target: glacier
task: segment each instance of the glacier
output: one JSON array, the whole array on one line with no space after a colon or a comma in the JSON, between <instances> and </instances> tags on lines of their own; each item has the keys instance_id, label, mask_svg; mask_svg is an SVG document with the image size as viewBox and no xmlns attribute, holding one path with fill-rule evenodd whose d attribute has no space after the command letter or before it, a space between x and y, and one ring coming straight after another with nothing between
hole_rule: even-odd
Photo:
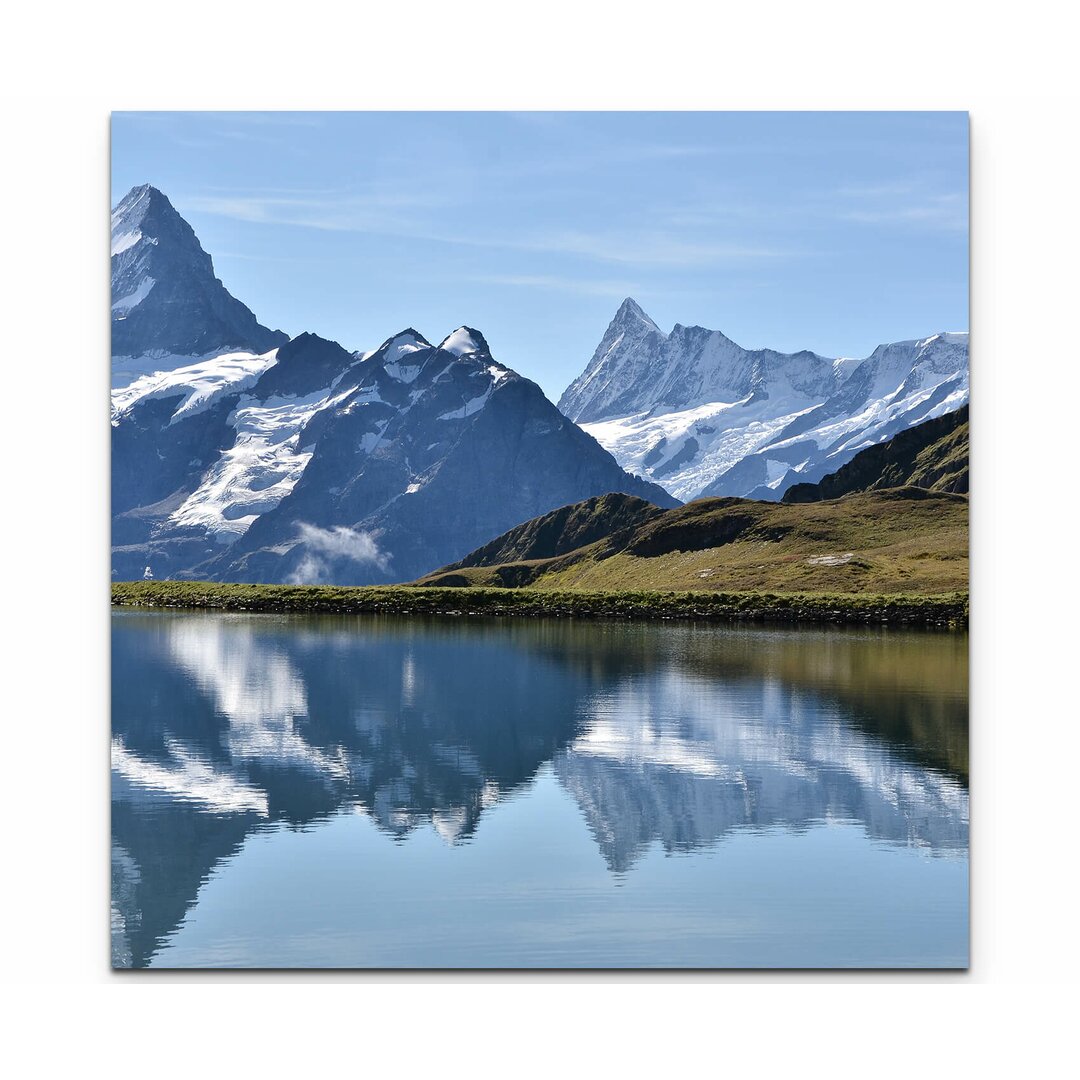
<instances>
[{"instance_id":1,"label":"glacier","mask_svg":"<svg viewBox=\"0 0 1080 1080\"><path fill-rule=\"evenodd\" d=\"M349 352L336 343L305 333L266 353L233 352L143 376L113 391L113 565L115 577L130 578L150 567L154 576L244 581L327 581L356 584L412 579L462 555L523 520L590 496L621 489L667 506L675 503L663 489L627 474L592 438L558 412L537 386L494 360L480 331L461 327L435 346L409 328L369 353ZM343 536L361 538L362 548L324 540Z\"/></svg>"},{"instance_id":2,"label":"glacier","mask_svg":"<svg viewBox=\"0 0 1080 1080\"><path fill-rule=\"evenodd\" d=\"M768 349L746 350L718 331L677 324L669 334L664 334L632 298L624 301L583 373L565 390L558 407L598 440L625 469L660 485L682 501L715 494L776 500L795 482L814 482L850 460L860 449L889 438L901 430L963 406L968 400L968 333L950 332L880 346L866 358L828 358L809 351L787 354Z\"/></svg>"}]
</instances>

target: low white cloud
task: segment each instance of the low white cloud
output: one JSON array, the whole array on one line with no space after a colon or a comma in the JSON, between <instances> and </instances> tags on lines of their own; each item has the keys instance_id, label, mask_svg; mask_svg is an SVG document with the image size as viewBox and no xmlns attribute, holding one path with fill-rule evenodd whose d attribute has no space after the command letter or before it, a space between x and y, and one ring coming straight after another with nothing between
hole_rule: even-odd
<instances>
[{"instance_id":1,"label":"low white cloud","mask_svg":"<svg viewBox=\"0 0 1080 1080\"><path fill-rule=\"evenodd\" d=\"M299 564L289 577L289 582L293 584L332 584L334 562L341 561L372 565L384 571L389 567L390 557L380 550L372 533L343 526L335 526L328 529L301 522L298 526L300 542L305 551Z\"/></svg>"}]
</instances>

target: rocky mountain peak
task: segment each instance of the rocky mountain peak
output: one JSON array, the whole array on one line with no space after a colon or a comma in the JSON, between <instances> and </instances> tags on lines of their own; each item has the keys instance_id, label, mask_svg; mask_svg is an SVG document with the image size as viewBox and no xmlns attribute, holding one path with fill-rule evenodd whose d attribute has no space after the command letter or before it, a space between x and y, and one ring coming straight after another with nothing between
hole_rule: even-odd
<instances>
[{"instance_id":1,"label":"rocky mountain peak","mask_svg":"<svg viewBox=\"0 0 1080 1080\"><path fill-rule=\"evenodd\" d=\"M863 447L887 438L908 427L959 408L967 401L968 334L955 331L881 345L865 358L830 359L807 350L785 353L765 348L745 349L719 331L678 323L664 336L630 299L623 302L588 365L560 398L560 408L599 440L627 471L662 482L677 498L690 499L706 495L778 499L792 482L814 482L844 463Z\"/></svg>"},{"instance_id":2,"label":"rocky mountain peak","mask_svg":"<svg viewBox=\"0 0 1080 1080\"><path fill-rule=\"evenodd\" d=\"M154 370L171 370L197 359L233 350L263 353L287 342L288 335L260 325L251 311L229 293L214 272L212 261L192 229L161 191L147 183L131 189L113 209L111 219L112 350L115 385L124 385L136 376Z\"/></svg>"},{"instance_id":3,"label":"rocky mountain peak","mask_svg":"<svg viewBox=\"0 0 1080 1080\"><path fill-rule=\"evenodd\" d=\"M623 300L612 321L611 326L617 326L622 327L632 323L645 323L649 329L659 332L658 328L654 322L633 298L628 297Z\"/></svg>"},{"instance_id":4,"label":"rocky mountain peak","mask_svg":"<svg viewBox=\"0 0 1080 1080\"><path fill-rule=\"evenodd\" d=\"M467 326L461 326L445 338L439 345L440 350L459 357L467 355L478 354L490 355L490 351L485 338L479 331Z\"/></svg>"},{"instance_id":5,"label":"rocky mountain peak","mask_svg":"<svg viewBox=\"0 0 1080 1080\"><path fill-rule=\"evenodd\" d=\"M111 212L111 255L115 259L130 253L124 261L129 262L140 254L149 254L145 249L158 247L164 242L170 248L183 251L186 258L198 261L204 271L213 274L212 260L203 250L194 232L163 193L149 184L144 184L131 190ZM117 268L114 262L114 275Z\"/></svg>"}]
</instances>

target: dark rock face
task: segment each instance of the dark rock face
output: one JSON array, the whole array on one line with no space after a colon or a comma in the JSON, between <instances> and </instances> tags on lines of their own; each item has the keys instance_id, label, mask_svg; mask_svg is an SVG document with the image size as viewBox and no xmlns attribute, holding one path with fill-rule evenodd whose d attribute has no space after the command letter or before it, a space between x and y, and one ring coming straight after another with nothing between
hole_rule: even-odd
<instances>
[{"instance_id":1,"label":"dark rock face","mask_svg":"<svg viewBox=\"0 0 1080 1080\"><path fill-rule=\"evenodd\" d=\"M135 398L114 419L114 578L137 579L148 565L154 576L261 582L314 582L362 584L410 580L454 560L515 525L574 502L615 491L634 496L641 505L678 505L664 490L626 473L597 442L557 411L536 385L494 361L481 334L463 327L436 348L412 330L398 335L363 359L311 334L284 345L251 376L230 384L211 362L200 367L200 383L213 382L215 395L202 406L181 408L189 392L184 372L174 373L167 392Z\"/></svg>"},{"instance_id":2,"label":"dark rock face","mask_svg":"<svg viewBox=\"0 0 1080 1080\"><path fill-rule=\"evenodd\" d=\"M264 401L273 396L290 396L303 397L330 386L357 358L337 343L306 331L278 348L276 364L259 379L255 389L259 398Z\"/></svg>"},{"instance_id":3,"label":"dark rock face","mask_svg":"<svg viewBox=\"0 0 1080 1080\"><path fill-rule=\"evenodd\" d=\"M968 492L968 438L969 408L965 406L955 412L927 421L899 433L887 441L862 450L849 462L816 484L798 484L788 489L781 501L788 503L802 503L838 498L849 493L907 486L962 494Z\"/></svg>"},{"instance_id":4,"label":"dark rock face","mask_svg":"<svg viewBox=\"0 0 1080 1080\"><path fill-rule=\"evenodd\" d=\"M642 557L654 557L678 551L692 551L715 547L734 542L758 524L757 515L734 512L717 513L712 511L728 509L722 500L703 500L692 505L697 513L685 515L681 520L670 522L666 519L654 529L639 530L626 549L630 554Z\"/></svg>"},{"instance_id":5,"label":"dark rock face","mask_svg":"<svg viewBox=\"0 0 1080 1080\"><path fill-rule=\"evenodd\" d=\"M508 531L446 569L450 571L468 567L493 566L505 563L551 558L571 552L624 529L642 524L662 513L659 507L635 496L617 493L612 493L560 508Z\"/></svg>"},{"instance_id":6,"label":"dark rock face","mask_svg":"<svg viewBox=\"0 0 1080 1080\"><path fill-rule=\"evenodd\" d=\"M215 554L214 546L205 534L176 529L163 532L162 525L197 487L205 471L233 441L236 433L227 424L233 401L225 401L180 423L170 425L171 417L183 394L145 401L112 430L112 567L115 580L141 578L149 565L157 577L168 577Z\"/></svg>"},{"instance_id":7,"label":"dark rock face","mask_svg":"<svg viewBox=\"0 0 1080 1080\"><path fill-rule=\"evenodd\" d=\"M356 584L409 580L458 558L507 528L583 497L619 490L670 507L676 501L658 488L624 472L594 440L560 414L535 384L494 363L480 334L468 330L474 348L459 355L412 336L405 364L394 358L403 334L390 341L341 380L357 382L347 395L314 419L304 434L314 440L314 456L293 492L275 509L259 518L239 542L207 568L214 579L245 581L319 580Z\"/></svg>"},{"instance_id":8,"label":"dark rock face","mask_svg":"<svg viewBox=\"0 0 1080 1080\"><path fill-rule=\"evenodd\" d=\"M189 357L233 349L246 349L260 354L286 342L287 335L260 325L251 310L230 294L215 275L210 256L203 250L192 229L161 192L147 184L133 189L112 212L112 356L135 357L153 353Z\"/></svg>"}]
</instances>

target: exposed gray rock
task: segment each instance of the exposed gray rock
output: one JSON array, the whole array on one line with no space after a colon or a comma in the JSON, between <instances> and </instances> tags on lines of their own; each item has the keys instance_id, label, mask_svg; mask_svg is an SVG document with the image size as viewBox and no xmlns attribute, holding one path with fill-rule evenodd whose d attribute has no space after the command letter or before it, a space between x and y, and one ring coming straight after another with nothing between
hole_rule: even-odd
<instances>
[{"instance_id":1,"label":"exposed gray rock","mask_svg":"<svg viewBox=\"0 0 1080 1080\"><path fill-rule=\"evenodd\" d=\"M718 331L678 325L665 335L632 299L625 300L584 371L561 396L559 407L598 439L627 470L656 481L680 499L727 495L776 500L795 482L814 482L852 458L861 448L886 440L901 431L965 405L968 394L968 334L948 333L880 346L866 359L829 359L808 351L786 354L767 349L746 350Z\"/></svg>"},{"instance_id":2,"label":"exposed gray rock","mask_svg":"<svg viewBox=\"0 0 1080 1080\"><path fill-rule=\"evenodd\" d=\"M131 190L112 212L112 349L115 367L122 376L153 368L152 357L166 362L160 366L177 366L177 361L239 348L261 353L287 342L288 335L261 325L246 306L231 295L215 275L211 258L202 248L193 230L158 189L144 184Z\"/></svg>"}]
</instances>

